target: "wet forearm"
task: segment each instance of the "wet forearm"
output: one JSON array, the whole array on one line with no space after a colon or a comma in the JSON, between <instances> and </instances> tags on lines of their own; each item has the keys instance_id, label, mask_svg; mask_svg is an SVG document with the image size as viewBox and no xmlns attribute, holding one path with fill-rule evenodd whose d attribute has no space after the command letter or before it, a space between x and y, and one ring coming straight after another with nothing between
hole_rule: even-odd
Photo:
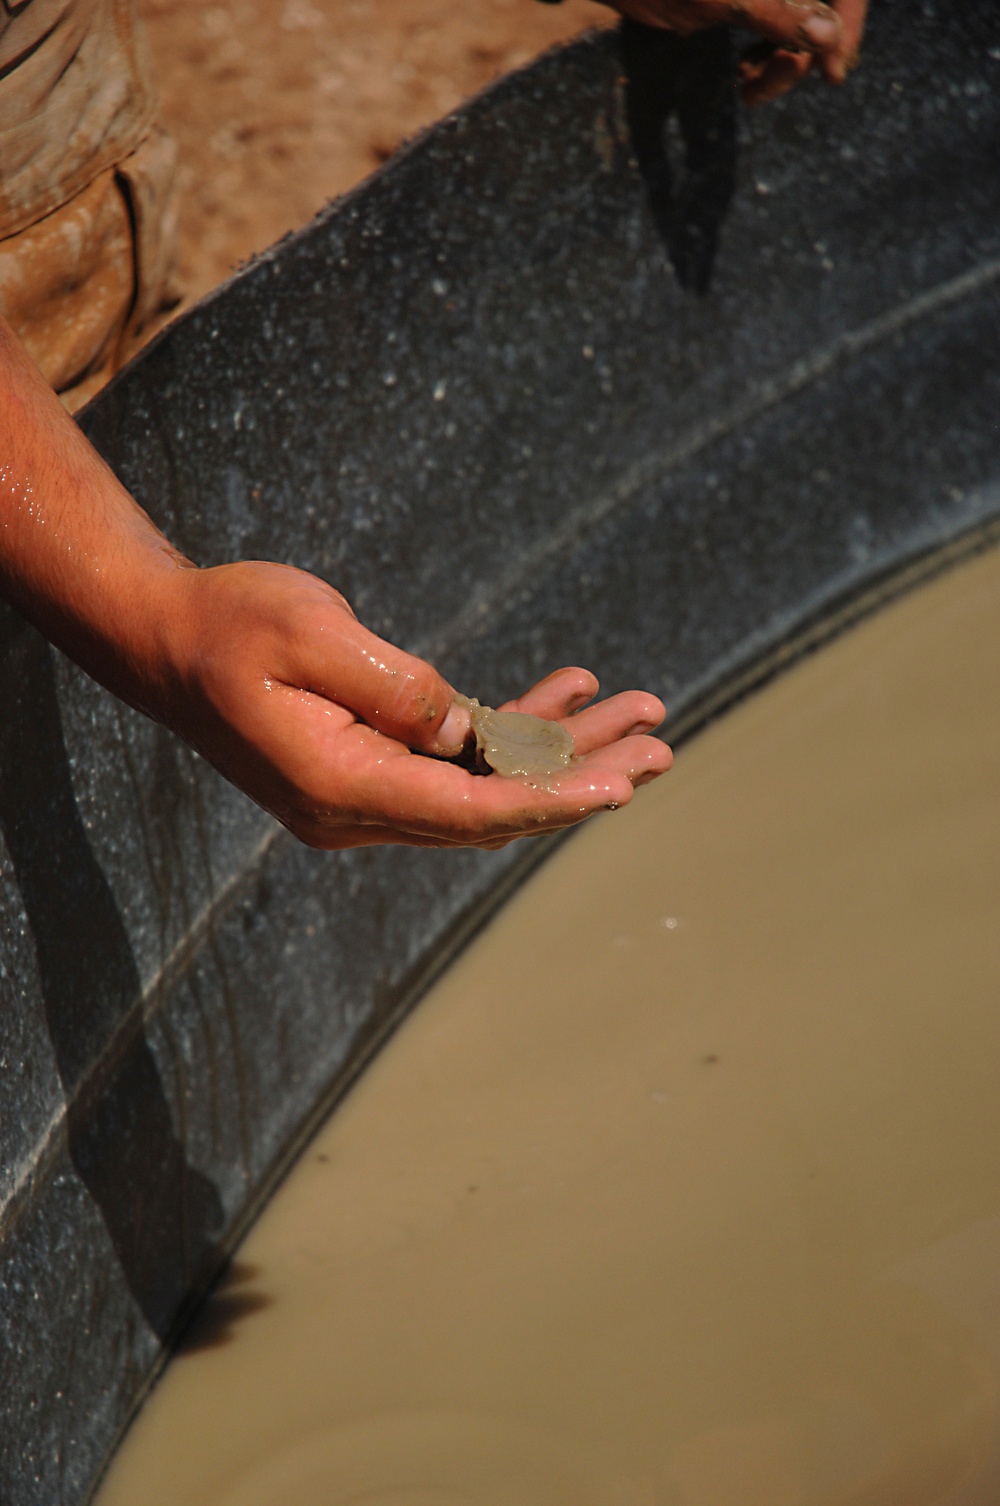
<instances>
[{"instance_id":1,"label":"wet forearm","mask_svg":"<svg viewBox=\"0 0 1000 1506\"><path fill-rule=\"evenodd\" d=\"M0 319L0 591L51 639L89 672L129 702L157 712L170 676L171 592L180 569L188 564L159 532L82 435L6 325Z\"/></svg>"}]
</instances>

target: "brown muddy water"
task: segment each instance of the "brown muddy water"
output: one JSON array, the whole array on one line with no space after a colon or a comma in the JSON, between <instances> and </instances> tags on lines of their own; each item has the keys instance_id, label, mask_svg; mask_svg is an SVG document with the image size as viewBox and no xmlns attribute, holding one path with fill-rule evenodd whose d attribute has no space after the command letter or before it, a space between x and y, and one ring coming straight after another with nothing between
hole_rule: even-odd
<instances>
[{"instance_id":1,"label":"brown muddy water","mask_svg":"<svg viewBox=\"0 0 1000 1506\"><path fill-rule=\"evenodd\" d=\"M993 551L885 609L739 706L680 750L674 774L576 835L515 897L405 1023L326 1125L244 1243L232 1278L137 1420L99 1496L99 1506L923 1506L995 1506L1000 1499L1000 553Z\"/></svg>"}]
</instances>

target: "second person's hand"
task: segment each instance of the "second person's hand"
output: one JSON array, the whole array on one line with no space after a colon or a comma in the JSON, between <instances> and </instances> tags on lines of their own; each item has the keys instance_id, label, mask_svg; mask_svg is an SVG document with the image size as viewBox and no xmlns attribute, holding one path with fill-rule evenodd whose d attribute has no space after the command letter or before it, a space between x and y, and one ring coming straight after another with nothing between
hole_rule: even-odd
<instances>
[{"instance_id":1,"label":"second person's hand","mask_svg":"<svg viewBox=\"0 0 1000 1506\"><path fill-rule=\"evenodd\" d=\"M830 83L842 83L857 62L869 0L834 0L828 5L818 0L609 0L615 9L637 21L686 34L728 22L755 31L762 40L759 46L750 49L741 66L743 98L748 105L757 105L788 91L816 67Z\"/></svg>"}]
</instances>

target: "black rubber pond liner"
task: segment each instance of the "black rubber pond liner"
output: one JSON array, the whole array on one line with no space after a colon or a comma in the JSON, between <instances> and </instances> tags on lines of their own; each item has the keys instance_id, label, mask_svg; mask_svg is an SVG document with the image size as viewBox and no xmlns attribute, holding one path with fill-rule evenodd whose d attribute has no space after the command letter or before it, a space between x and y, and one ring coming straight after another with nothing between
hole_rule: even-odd
<instances>
[{"instance_id":1,"label":"black rubber pond liner","mask_svg":"<svg viewBox=\"0 0 1000 1506\"><path fill-rule=\"evenodd\" d=\"M876 0L863 65L841 92L811 86L749 117L732 109L732 43L721 32L686 49L636 33L585 40L496 85L171 327L82 417L83 427L153 517L199 563L260 556L307 566L337 584L371 628L435 659L460 688L494 702L561 662L591 664L608 690L639 684L661 692L681 733L890 589L990 539L1000 510L1000 11L993 0ZM493 855L372 850L325 856L300 847L170 735L119 706L7 611L2 626L0 1154L2 1211L0 1499L6 1506L82 1503L175 1332L311 1127L399 1014L534 860L540 844Z\"/></svg>"}]
</instances>

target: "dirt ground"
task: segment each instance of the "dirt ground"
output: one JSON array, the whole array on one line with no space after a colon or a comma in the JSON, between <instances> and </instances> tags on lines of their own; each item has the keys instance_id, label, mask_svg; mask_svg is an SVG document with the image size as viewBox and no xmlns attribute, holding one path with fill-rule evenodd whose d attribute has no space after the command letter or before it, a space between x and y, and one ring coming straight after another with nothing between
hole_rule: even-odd
<instances>
[{"instance_id":1,"label":"dirt ground","mask_svg":"<svg viewBox=\"0 0 1000 1506\"><path fill-rule=\"evenodd\" d=\"M186 305L225 279L242 261L308 220L331 199L368 175L404 141L499 75L520 66L545 49L590 27L611 25L614 13L590 0L547 5L534 0L215 0L138 0L151 45L163 119L178 141L181 185L180 278Z\"/></svg>"}]
</instances>

